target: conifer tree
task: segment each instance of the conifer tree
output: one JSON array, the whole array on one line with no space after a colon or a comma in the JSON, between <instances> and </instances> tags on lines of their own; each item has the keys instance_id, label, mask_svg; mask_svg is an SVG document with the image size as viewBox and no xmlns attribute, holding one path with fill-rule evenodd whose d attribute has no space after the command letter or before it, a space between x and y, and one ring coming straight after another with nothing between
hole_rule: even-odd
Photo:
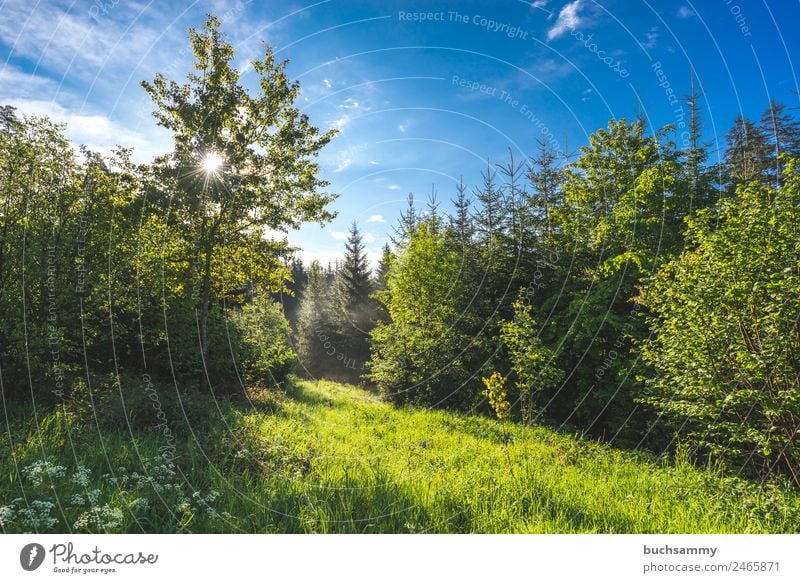
<instances>
[{"instance_id":1,"label":"conifer tree","mask_svg":"<svg viewBox=\"0 0 800 583\"><path fill-rule=\"evenodd\" d=\"M454 213L449 220L449 225L451 230L455 236L455 240L459 243L459 247L463 250L467 245L472 243L475 231L474 222L472 215L472 201L466 191L467 187L464 183L462 177L456 187L457 192L456 197L452 202L454 209Z\"/></svg>"},{"instance_id":2,"label":"conifer tree","mask_svg":"<svg viewBox=\"0 0 800 583\"><path fill-rule=\"evenodd\" d=\"M768 167L772 179L772 184L779 188L783 183L783 168L785 159L782 155L796 156L800 151L800 122L787 113L784 105L773 100L762 116L760 122L762 131L767 137L767 143L769 148L765 153L765 158L771 161Z\"/></svg>"},{"instance_id":3,"label":"conifer tree","mask_svg":"<svg viewBox=\"0 0 800 583\"><path fill-rule=\"evenodd\" d=\"M733 126L726 136L727 148L725 154L725 160L728 174L733 183L741 183L756 180L762 183L769 182L770 155L771 151L767 135L762 127L739 115L735 121Z\"/></svg>"},{"instance_id":4,"label":"conifer tree","mask_svg":"<svg viewBox=\"0 0 800 583\"><path fill-rule=\"evenodd\" d=\"M413 193L409 193L407 199L407 204L406 209L400 212L400 217L398 223L394 228L394 234L390 236L390 240L395 246L400 247L405 244L413 233L420 220L420 214L415 205Z\"/></svg>"}]
</instances>

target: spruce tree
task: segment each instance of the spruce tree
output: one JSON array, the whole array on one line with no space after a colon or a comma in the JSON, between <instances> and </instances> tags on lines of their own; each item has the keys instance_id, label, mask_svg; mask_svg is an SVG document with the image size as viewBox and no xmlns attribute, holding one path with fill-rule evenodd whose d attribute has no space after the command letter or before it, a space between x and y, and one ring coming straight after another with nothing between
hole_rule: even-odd
<instances>
[{"instance_id":1,"label":"spruce tree","mask_svg":"<svg viewBox=\"0 0 800 583\"><path fill-rule=\"evenodd\" d=\"M342 359L343 364L342 375L349 380L358 381L369 355L368 335L375 317L375 300L370 297L373 289L370 267L362 235L355 221L351 226L349 236L345 244L345 256L336 273L335 282L336 311L334 316L337 323L338 335L342 343L339 349L344 355Z\"/></svg>"},{"instance_id":2,"label":"spruce tree","mask_svg":"<svg viewBox=\"0 0 800 583\"><path fill-rule=\"evenodd\" d=\"M393 256L391 249L388 243L382 247L382 255L379 261L373 280L373 287L376 291L380 291L386 289L389 272Z\"/></svg>"},{"instance_id":3,"label":"spruce tree","mask_svg":"<svg viewBox=\"0 0 800 583\"><path fill-rule=\"evenodd\" d=\"M394 227L394 235L390 236L391 241L395 246L399 247L406 243L414 231L420 220L420 214L415 205L413 193L409 193L407 199L407 205L405 210L400 212L400 218L397 226Z\"/></svg>"},{"instance_id":4,"label":"spruce tree","mask_svg":"<svg viewBox=\"0 0 800 583\"><path fill-rule=\"evenodd\" d=\"M462 177L456 187L457 192L456 197L452 202L455 209L454 214L449 219L449 227L461 249L463 249L473 241L475 230L473 218L471 214L472 210L472 200L467 194L465 185Z\"/></svg>"},{"instance_id":5,"label":"spruce tree","mask_svg":"<svg viewBox=\"0 0 800 583\"><path fill-rule=\"evenodd\" d=\"M783 168L784 162L782 158L784 154L795 156L800 152L800 122L785 112L785 106L773 100L762 116L760 123L763 134L766 136L767 148L764 155L765 159L769 160L768 169L773 185L780 187L783 183Z\"/></svg>"},{"instance_id":6,"label":"spruce tree","mask_svg":"<svg viewBox=\"0 0 800 583\"><path fill-rule=\"evenodd\" d=\"M765 184L770 181L769 168L772 162L769 158L771 151L767 135L762 127L739 115L735 121L733 126L726 136L727 148L725 155L726 168L732 182L739 183L755 180Z\"/></svg>"}]
</instances>

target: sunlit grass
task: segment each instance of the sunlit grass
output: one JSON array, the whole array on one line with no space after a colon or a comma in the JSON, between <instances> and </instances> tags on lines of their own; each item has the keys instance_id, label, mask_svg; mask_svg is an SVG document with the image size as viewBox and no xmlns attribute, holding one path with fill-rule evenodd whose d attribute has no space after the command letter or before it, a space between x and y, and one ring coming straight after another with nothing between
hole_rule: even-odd
<instances>
[{"instance_id":1,"label":"sunlit grass","mask_svg":"<svg viewBox=\"0 0 800 583\"><path fill-rule=\"evenodd\" d=\"M662 461L644 453L622 451L538 427L508 426L510 469L502 448L502 433L495 420L437 411L392 408L364 390L328 382L297 382L284 398L264 393L254 396L253 407L224 404L194 436L182 431L176 461L181 492L160 497L152 491L147 508L130 508L131 496L102 483L110 507L124 509L124 522L110 531L192 532L588 532L621 533L656 532L795 532L800 521L800 496L771 487L762 489L742 481L692 467L686 460ZM13 462L24 468L45 454L69 471L78 464L88 467L95 481L111 467L142 471L136 456L157 457L164 437L155 431L115 431L98 438L97 430L59 412L44 416L40 433L29 422L17 418L11 425L12 445L7 434L0 439L0 476L7 476L0 487L0 507L21 496L21 478ZM59 521L50 531L73 530L75 518L66 510L52 513ZM196 491L212 503L178 508L180 501ZM13 521L5 529L22 530ZM46 496L41 487L33 494Z\"/></svg>"}]
</instances>

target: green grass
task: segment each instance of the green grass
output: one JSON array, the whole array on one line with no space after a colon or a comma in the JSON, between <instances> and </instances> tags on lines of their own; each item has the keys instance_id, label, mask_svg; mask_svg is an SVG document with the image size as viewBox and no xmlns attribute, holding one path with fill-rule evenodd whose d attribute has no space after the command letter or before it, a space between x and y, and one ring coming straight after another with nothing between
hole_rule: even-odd
<instances>
[{"instance_id":1,"label":"green grass","mask_svg":"<svg viewBox=\"0 0 800 583\"><path fill-rule=\"evenodd\" d=\"M249 404L205 401L191 408L189 399L183 399L188 424L169 419L177 440L175 468L156 460L165 442L164 433L136 420L136 408L127 410L132 430L123 423L106 423L99 408L97 419L64 409L40 416L38 429L20 408L8 410L9 429L0 439L0 508L0 521L6 531L194 532L401 533L511 532L516 533L693 533L796 532L800 523L800 495L772 486L760 488L745 481L694 468L684 459L665 461L641 452L623 451L542 428L507 424L508 446L498 423L488 418L410 408L396 409L359 388L333 383L299 381L284 396L259 391ZM74 475L78 465L87 468L83 479ZM168 416L184 415L180 407L169 410ZM48 461L30 470L35 461Z\"/></svg>"}]
</instances>

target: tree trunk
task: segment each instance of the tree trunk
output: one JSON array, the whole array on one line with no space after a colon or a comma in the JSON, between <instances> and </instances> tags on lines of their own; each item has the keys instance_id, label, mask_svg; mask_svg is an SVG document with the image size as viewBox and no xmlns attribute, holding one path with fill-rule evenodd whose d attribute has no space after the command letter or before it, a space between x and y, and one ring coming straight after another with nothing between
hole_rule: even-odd
<instances>
[{"instance_id":1,"label":"tree trunk","mask_svg":"<svg viewBox=\"0 0 800 583\"><path fill-rule=\"evenodd\" d=\"M200 302L199 339L200 343L202 367L200 385L200 390L203 391L210 389L210 381L207 364L209 351L208 330L208 324L210 301L210 286L212 249L207 245L204 254L203 277Z\"/></svg>"}]
</instances>

